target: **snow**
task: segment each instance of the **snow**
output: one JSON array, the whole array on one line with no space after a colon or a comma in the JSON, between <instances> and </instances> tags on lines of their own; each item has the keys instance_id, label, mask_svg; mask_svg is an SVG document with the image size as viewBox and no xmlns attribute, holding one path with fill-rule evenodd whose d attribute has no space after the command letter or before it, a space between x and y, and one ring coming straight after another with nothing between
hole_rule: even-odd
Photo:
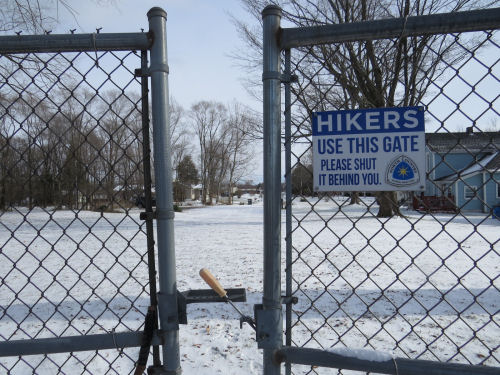
<instances>
[{"instance_id":1,"label":"snow","mask_svg":"<svg viewBox=\"0 0 500 375\"><path fill-rule=\"evenodd\" d=\"M379 221L364 205L342 206L341 212L333 201L294 201L294 220L301 220L293 238L295 248L302 252L293 265L295 281L302 283L294 309L302 317L293 329L294 344L317 348L322 346L338 353L350 353L360 358L386 358L365 349L394 353L395 357L448 360L477 364L490 357L484 364L497 366L499 328L497 316L500 305L499 221L480 214L457 218L450 214L426 215L406 210L406 218L395 218ZM133 330L141 328L150 297L142 289L147 282L147 269L141 254L145 248L144 224L139 218L140 210L132 210L129 217L119 213L78 212L76 219L72 211L19 210L0 214L0 338L10 340L27 338L28 334L40 337ZM252 205L216 206L186 210L175 215L175 234L178 289L182 291L207 288L197 273L205 266L217 277L225 288L246 288L248 302L236 304L244 314L253 316L253 304L261 303L263 258L263 208L261 199L255 199ZM254 331L247 325L239 329L239 315L228 303L188 304L188 324L180 326L180 347L183 373L200 375L219 374L262 374L262 351L257 349ZM138 348L125 349L120 357L118 350L76 353L72 357L65 354L25 357L24 362L14 358L0 358L0 372L15 366L12 374L23 373L52 374L60 367L64 373L107 373L111 361L113 373L128 374L137 358ZM297 365L297 374L307 368ZM345 352L341 347L358 348ZM335 250L326 254L318 249ZM16 229L16 239L9 231ZM130 245L142 251L129 250ZM24 254L27 246L32 254ZM311 202L316 213L311 214Z\"/></svg>"},{"instance_id":2,"label":"snow","mask_svg":"<svg viewBox=\"0 0 500 375\"><path fill-rule=\"evenodd\" d=\"M363 360L375 362L384 362L389 361L393 359L392 355L386 352L372 350L360 348L333 347L335 348L328 349L329 352L343 356Z\"/></svg>"}]
</instances>

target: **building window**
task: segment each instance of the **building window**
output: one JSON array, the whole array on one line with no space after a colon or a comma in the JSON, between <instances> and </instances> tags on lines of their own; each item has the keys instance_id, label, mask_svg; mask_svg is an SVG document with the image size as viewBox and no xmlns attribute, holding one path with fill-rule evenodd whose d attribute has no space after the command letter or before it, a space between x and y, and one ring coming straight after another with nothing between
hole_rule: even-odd
<instances>
[{"instance_id":1,"label":"building window","mask_svg":"<svg viewBox=\"0 0 500 375\"><path fill-rule=\"evenodd\" d=\"M477 198L476 195L477 187L475 186L464 186L464 198L469 200Z\"/></svg>"}]
</instances>

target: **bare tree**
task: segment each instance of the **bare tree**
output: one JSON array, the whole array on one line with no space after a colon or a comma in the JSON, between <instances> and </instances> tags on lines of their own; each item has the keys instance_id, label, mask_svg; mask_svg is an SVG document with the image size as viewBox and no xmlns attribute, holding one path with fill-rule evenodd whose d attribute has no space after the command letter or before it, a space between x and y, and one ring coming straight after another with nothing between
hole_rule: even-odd
<instances>
[{"instance_id":1,"label":"bare tree","mask_svg":"<svg viewBox=\"0 0 500 375\"><path fill-rule=\"evenodd\" d=\"M14 144L15 142L15 130L16 128L12 116L7 114L10 107L12 107L12 98L4 93L0 93L0 210L4 210L13 202L13 198L11 189L14 184L14 161L16 161Z\"/></svg>"},{"instance_id":2,"label":"bare tree","mask_svg":"<svg viewBox=\"0 0 500 375\"><path fill-rule=\"evenodd\" d=\"M184 157L192 152L192 146L190 142L190 133L188 129L187 116L184 109L174 98L170 98L169 122L170 124L170 136L172 151L172 169L176 172L180 162L184 159Z\"/></svg>"},{"instance_id":3,"label":"bare tree","mask_svg":"<svg viewBox=\"0 0 500 375\"><path fill-rule=\"evenodd\" d=\"M140 144L141 117L137 107L138 98L131 93L106 93L102 95L90 94L80 85L81 75L75 82L73 69L68 69L68 60L59 55L31 54L2 55L0 74L6 81L0 96L0 149L0 208L4 208L11 202L32 206L53 204L79 208L88 208L100 187L105 185L110 199L116 198L115 188L120 184L124 186L121 194L142 181L142 151ZM59 23L58 8L64 9L76 18L77 14L65 0L41 1L17 0L0 0L0 32L8 34L18 33L39 34L49 31ZM91 0L96 5L113 4L115 0ZM9 186L19 187L14 195Z\"/></svg>"},{"instance_id":4,"label":"bare tree","mask_svg":"<svg viewBox=\"0 0 500 375\"><path fill-rule=\"evenodd\" d=\"M11 204L26 204L30 207L37 205L45 206L53 203L56 193L53 184L56 174L51 168L60 150L53 146L52 141L57 133L49 129L48 123L54 120L54 111L49 104L27 91L16 96L11 94L1 101L0 108L0 208L4 209Z\"/></svg>"},{"instance_id":5,"label":"bare tree","mask_svg":"<svg viewBox=\"0 0 500 375\"><path fill-rule=\"evenodd\" d=\"M30 0L0 0L0 34L10 35L17 34L39 34L50 33L60 22L59 14L63 10L78 23L77 14L68 0L52 0L48 1ZM25 74L14 74L19 71L29 72L32 77L36 78L37 84L41 87L54 85L64 72L66 80L71 75L67 71L67 61L56 55L48 59L36 54L12 54L10 55L2 55L2 60L0 64L0 76L9 77L9 89L14 88L20 91L24 90L30 80L26 78ZM97 6L116 5L116 0L90 0Z\"/></svg>"},{"instance_id":6,"label":"bare tree","mask_svg":"<svg viewBox=\"0 0 500 375\"><path fill-rule=\"evenodd\" d=\"M68 0L35 1L33 0L0 0L0 33L5 33L24 32L28 34L42 34L46 31L52 30L60 21L59 12L64 9L76 22L78 14ZM93 4L100 6L111 4L116 6L116 0L92 0Z\"/></svg>"},{"instance_id":7,"label":"bare tree","mask_svg":"<svg viewBox=\"0 0 500 375\"><path fill-rule=\"evenodd\" d=\"M139 177L135 172L139 169L141 157L134 161L134 156L141 156L140 149L137 141L141 128L141 119L134 100L130 100L129 96L118 90L106 92L99 104L99 110L93 114L99 120L95 128L102 143L99 153L102 157L101 177L101 183L108 197L108 202L113 202L120 198L124 198L117 193L125 194L125 199L130 199L128 192L133 191L136 184L140 184Z\"/></svg>"},{"instance_id":8,"label":"bare tree","mask_svg":"<svg viewBox=\"0 0 500 375\"><path fill-rule=\"evenodd\" d=\"M406 106L417 105L429 90L433 82L441 76L448 65L463 58L463 53L454 36L424 35L384 40L352 42L317 46L299 49L294 56L295 74L300 75L299 83L291 87L301 107L298 112L297 137L311 137L310 127L313 111L333 109ZM279 1L241 0L248 11L256 19L254 25L261 22L260 11L270 3L282 6L284 21L300 27L355 22L386 18L402 18L410 16L449 12L491 6L499 1L462 0L458 1L436 0L427 1L391 0L380 1L366 0L345 1L341 0L322 0L318 1L298 0ZM249 48L236 56L251 70L260 70L261 48L260 29L240 20L234 22ZM400 214L395 192L378 192L377 197L380 205L378 216L387 217ZM474 43L474 40L461 40L461 43Z\"/></svg>"},{"instance_id":9,"label":"bare tree","mask_svg":"<svg viewBox=\"0 0 500 375\"><path fill-rule=\"evenodd\" d=\"M56 23L56 19L51 14L51 8L54 8L54 4L42 3L40 1L18 0L0 0L0 32L9 33L24 31L30 34L39 34L44 32L44 30L49 30Z\"/></svg>"},{"instance_id":10,"label":"bare tree","mask_svg":"<svg viewBox=\"0 0 500 375\"><path fill-rule=\"evenodd\" d=\"M202 101L192 106L190 113L200 152L200 181L202 185L202 202L206 204L206 195L211 199L220 196L224 186L227 186L229 196L231 196L233 186L246 172L252 158L252 150L251 143L253 139L252 132L254 122L249 109L235 102L228 106L215 102Z\"/></svg>"},{"instance_id":11,"label":"bare tree","mask_svg":"<svg viewBox=\"0 0 500 375\"><path fill-rule=\"evenodd\" d=\"M254 155L253 140L253 136L256 122L255 117L250 109L234 101L229 107L229 115L227 120L228 132L228 147L227 151L228 167L228 173L227 177L229 194L229 204L232 204L232 192L233 188L236 184L247 172Z\"/></svg>"},{"instance_id":12,"label":"bare tree","mask_svg":"<svg viewBox=\"0 0 500 375\"><path fill-rule=\"evenodd\" d=\"M205 205L208 194L211 202L214 191L214 186L212 186L215 181L215 177L219 161L218 156L223 144L223 137L221 136L226 118L226 108L220 103L214 102L202 101L195 104L191 107L190 116L192 120L194 132L198 141L200 156L200 180L202 187L201 200Z\"/></svg>"}]
</instances>

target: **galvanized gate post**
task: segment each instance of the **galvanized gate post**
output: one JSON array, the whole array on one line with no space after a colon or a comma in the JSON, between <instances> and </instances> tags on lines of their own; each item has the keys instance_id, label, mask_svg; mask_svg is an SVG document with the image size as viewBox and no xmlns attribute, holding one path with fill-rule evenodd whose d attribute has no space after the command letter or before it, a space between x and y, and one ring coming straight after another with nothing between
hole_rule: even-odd
<instances>
[{"instance_id":1,"label":"galvanized gate post","mask_svg":"<svg viewBox=\"0 0 500 375\"><path fill-rule=\"evenodd\" d=\"M261 338L266 344L261 346L264 350L263 366L265 375L280 374L280 364L274 360L274 354L282 345L283 335L282 326L281 287L281 163L281 98L280 94L281 78L281 69L280 49L278 43L278 36L282 11L278 6L266 6L262 13L263 21L263 99L264 151L264 270L262 316L262 322L266 329L266 338Z\"/></svg>"},{"instance_id":2,"label":"galvanized gate post","mask_svg":"<svg viewBox=\"0 0 500 375\"><path fill-rule=\"evenodd\" d=\"M291 152L292 147L291 140L291 84L292 80L291 69L291 53L290 49L285 49L284 74L286 78L284 86L285 90L285 96L284 100L285 108L285 162L286 216L286 260L285 277L286 299L292 297L292 205L292 192L291 173L292 169ZM292 315L292 308L291 301L287 301L285 315L285 346L292 346L292 327L291 323ZM291 375L291 362L285 362L285 375Z\"/></svg>"},{"instance_id":3,"label":"galvanized gate post","mask_svg":"<svg viewBox=\"0 0 500 375\"><path fill-rule=\"evenodd\" d=\"M179 347L179 332L177 304L176 272L174 238L174 222L171 155L171 150L169 126L168 72L166 38L166 13L163 9L154 7L148 12L149 26L153 36L153 44L151 50L151 65L149 71L151 77L152 97L152 108L155 178L156 198L158 263L159 285L158 301L160 328L163 333L163 374L181 374Z\"/></svg>"}]
</instances>

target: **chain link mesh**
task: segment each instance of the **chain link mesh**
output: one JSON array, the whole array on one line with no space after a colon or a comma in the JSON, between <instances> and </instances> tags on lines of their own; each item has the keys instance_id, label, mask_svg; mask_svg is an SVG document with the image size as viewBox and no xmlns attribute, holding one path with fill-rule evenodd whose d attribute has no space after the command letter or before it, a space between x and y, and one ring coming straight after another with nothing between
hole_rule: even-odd
<instances>
[{"instance_id":1,"label":"chain link mesh","mask_svg":"<svg viewBox=\"0 0 500 375\"><path fill-rule=\"evenodd\" d=\"M3 341L71 336L140 330L149 302L149 287L145 223L140 220L136 201L144 195L141 104L141 83L134 75L134 69L141 67L141 55L136 52L97 52L93 53L66 53L2 55L0 61L0 336ZM133 371L138 349L115 350L0 358L0 372L19 374L33 373L42 374L125 374Z\"/></svg>"},{"instance_id":2,"label":"chain link mesh","mask_svg":"<svg viewBox=\"0 0 500 375\"><path fill-rule=\"evenodd\" d=\"M335 347L366 348L390 352L397 357L499 366L500 302L499 267L500 263L499 220L492 215L496 206L500 205L500 184L499 81L500 73L498 33L487 31L478 33L456 34L415 38L417 42L428 39L421 51L426 63L413 68L415 74L405 74L411 81L400 78L392 97L354 100L352 95L359 89L351 86L357 73L347 52L357 53L368 47L361 41L296 49L291 51L292 64L291 73L298 76L298 81L291 84L292 101L291 148L292 167L286 173L292 184L292 195L288 197L292 213L291 246L291 264L286 276L292 280L293 294L300 301L292 307L291 336L293 345L327 349ZM375 194L350 194L313 192L311 128L312 112L380 106L380 102L392 105L423 105L426 111L427 167L427 185L425 194L398 194L396 204L400 214L390 218L378 218L379 205ZM379 66L391 70L395 49L401 46L400 39L373 41ZM331 369L292 365L293 374L331 374ZM409 86L421 91L421 96L408 92ZM354 372L337 370L343 374Z\"/></svg>"}]
</instances>

